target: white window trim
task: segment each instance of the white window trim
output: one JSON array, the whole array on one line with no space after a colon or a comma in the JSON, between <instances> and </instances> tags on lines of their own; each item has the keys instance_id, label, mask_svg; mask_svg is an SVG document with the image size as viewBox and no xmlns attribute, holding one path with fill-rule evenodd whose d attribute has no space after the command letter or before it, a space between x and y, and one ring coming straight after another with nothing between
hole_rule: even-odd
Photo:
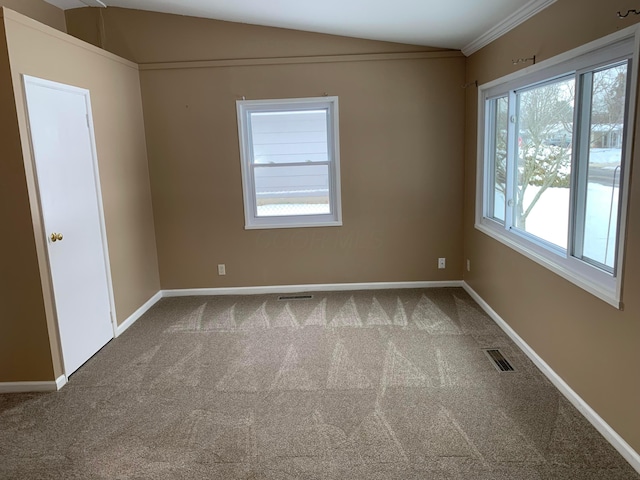
<instances>
[{"instance_id":1,"label":"white window trim","mask_svg":"<svg viewBox=\"0 0 640 480\"><path fill-rule=\"evenodd\" d=\"M631 166L634 135L640 42L640 25L634 25L592 42L504 77L479 86L478 93L478 120L476 190L475 228L553 272L618 309L622 309L622 281L624 274L625 242ZM485 190L485 180L489 166L485 161L487 154L485 147L485 127L487 123L486 100L513 89L548 79L561 74L571 68L571 62L579 63L581 56L593 54L597 50L609 47L628 39L632 40L633 47L630 78L631 86L628 101L629 107L625 127L627 131L623 164L626 165L620 183L622 190L617 251L619 252L614 276L570 255L565 256L559 255L557 251L514 230L507 230L504 225L485 216L484 209L490 192ZM606 55L610 57L612 50L608 50Z\"/></svg>"},{"instance_id":2,"label":"white window trim","mask_svg":"<svg viewBox=\"0 0 640 480\"><path fill-rule=\"evenodd\" d=\"M342 226L339 133L339 112L337 96L302 98L253 100L236 100L242 179L245 221L245 229L263 229L315 227ZM256 210L255 187L250 165L252 159L250 139L250 130L248 117L251 112L287 109L287 105L293 109L309 109L327 108L329 113L327 130L329 158L329 186L330 204L333 211L328 214L257 217Z\"/></svg>"}]
</instances>

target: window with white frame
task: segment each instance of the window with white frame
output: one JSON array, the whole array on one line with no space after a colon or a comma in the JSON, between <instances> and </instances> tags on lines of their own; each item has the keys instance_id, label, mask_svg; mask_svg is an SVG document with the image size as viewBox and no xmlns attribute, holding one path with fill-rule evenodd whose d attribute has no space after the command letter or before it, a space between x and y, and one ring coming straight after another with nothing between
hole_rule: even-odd
<instances>
[{"instance_id":1,"label":"window with white frame","mask_svg":"<svg viewBox=\"0 0 640 480\"><path fill-rule=\"evenodd\" d=\"M628 132L632 131L637 80L636 61L636 26L615 34L488 84L479 87L478 172L476 211L476 228L518 251L620 309L621 275L631 144Z\"/></svg>"},{"instance_id":2,"label":"window with white frame","mask_svg":"<svg viewBox=\"0 0 640 480\"><path fill-rule=\"evenodd\" d=\"M289 99L237 101L237 109L245 215L245 229L331 226L340 226L341 221L338 118L338 97L318 97Z\"/></svg>"}]
</instances>

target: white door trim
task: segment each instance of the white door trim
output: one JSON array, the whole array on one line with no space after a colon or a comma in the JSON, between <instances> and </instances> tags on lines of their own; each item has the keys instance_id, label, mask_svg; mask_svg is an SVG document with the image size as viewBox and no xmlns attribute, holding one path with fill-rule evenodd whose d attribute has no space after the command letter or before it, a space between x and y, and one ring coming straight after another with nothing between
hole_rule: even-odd
<instances>
[{"instance_id":1,"label":"white door trim","mask_svg":"<svg viewBox=\"0 0 640 480\"><path fill-rule=\"evenodd\" d=\"M22 75L24 104L27 117L27 126L29 138L30 153L40 214L38 220L41 227L41 231L46 233L44 222L43 207L39 191L39 184L32 137L28 116L27 85L29 84L82 95L84 97L87 110L87 124L88 124L95 185L96 189L99 222L104 258L110 313L113 338L116 338L117 326L117 319L115 315L115 302L113 290L108 244L100 178L92 108L90 90L23 74ZM45 263L49 284L53 289L53 284L48 250L45 248L46 261ZM52 290L51 296L55 318L55 327L60 340L60 331L55 306L55 297ZM62 348L58 341L58 347L62 359ZM62 366L66 378L66 368L62 361Z\"/></svg>"}]
</instances>

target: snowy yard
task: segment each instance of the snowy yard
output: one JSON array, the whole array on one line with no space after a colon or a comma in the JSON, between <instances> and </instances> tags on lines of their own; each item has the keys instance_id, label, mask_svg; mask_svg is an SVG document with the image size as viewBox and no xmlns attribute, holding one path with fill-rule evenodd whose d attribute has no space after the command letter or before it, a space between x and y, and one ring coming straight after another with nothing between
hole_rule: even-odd
<instances>
[{"instance_id":1,"label":"snowy yard","mask_svg":"<svg viewBox=\"0 0 640 480\"><path fill-rule=\"evenodd\" d=\"M311 204L299 203L297 204L291 203L281 204L277 204L257 205L258 217L273 216L311 215L326 214L330 214L330 208L328 203L320 204Z\"/></svg>"},{"instance_id":2,"label":"snowy yard","mask_svg":"<svg viewBox=\"0 0 640 480\"><path fill-rule=\"evenodd\" d=\"M588 185L587 196L587 215L585 227L585 236L584 255L609 266L613 266L616 242L616 226L618 202L618 188L614 188L612 201L612 188L592 182ZM570 192L568 188L549 188L543 194L528 216L526 227L528 232L566 249L568 234ZM525 205L529 204L540 187L528 186L525 198Z\"/></svg>"},{"instance_id":3,"label":"snowy yard","mask_svg":"<svg viewBox=\"0 0 640 480\"><path fill-rule=\"evenodd\" d=\"M590 164L594 164L598 165L603 164L608 164L615 168L615 166L620 164L621 158L621 149L608 148L610 149L591 149L589 159Z\"/></svg>"},{"instance_id":4,"label":"snowy yard","mask_svg":"<svg viewBox=\"0 0 640 480\"><path fill-rule=\"evenodd\" d=\"M619 188L611 184L607 185L597 181L588 183L585 231L584 256L612 267L615 257ZM531 211L526 221L526 231L536 236L565 249L567 248L569 220L570 188L547 188ZM620 165L621 149L590 149L590 167L605 170L614 170ZM537 186L529 185L525 194L524 207L525 211L541 188ZM496 195L496 209L504 209L504 200Z\"/></svg>"}]
</instances>

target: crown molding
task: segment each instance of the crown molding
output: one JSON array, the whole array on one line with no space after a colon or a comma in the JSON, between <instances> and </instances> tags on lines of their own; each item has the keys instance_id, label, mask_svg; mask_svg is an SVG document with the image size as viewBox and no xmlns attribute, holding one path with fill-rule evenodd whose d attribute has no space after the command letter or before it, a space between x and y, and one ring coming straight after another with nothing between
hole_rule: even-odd
<instances>
[{"instance_id":1,"label":"crown molding","mask_svg":"<svg viewBox=\"0 0 640 480\"><path fill-rule=\"evenodd\" d=\"M467 57L476 52L482 48L505 34L526 21L538 13L556 2L556 0L532 0L518 10L496 25L479 37L462 48L462 53Z\"/></svg>"},{"instance_id":2,"label":"crown molding","mask_svg":"<svg viewBox=\"0 0 640 480\"><path fill-rule=\"evenodd\" d=\"M79 8L86 7L93 7L106 8L107 6L103 0L43 0L46 2L59 8L63 10Z\"/></svg>"},{"instance_id":3,"label":"crown molding","mask_svg":"<svg viewBox=\"0 0 640 480\"><path fill-rule=\"evenodd\" d=\"M99 0L81 0L79 1L87 6L92 7L107 8L107 6L103 1Z\"/></svg>"}]
</instances>

